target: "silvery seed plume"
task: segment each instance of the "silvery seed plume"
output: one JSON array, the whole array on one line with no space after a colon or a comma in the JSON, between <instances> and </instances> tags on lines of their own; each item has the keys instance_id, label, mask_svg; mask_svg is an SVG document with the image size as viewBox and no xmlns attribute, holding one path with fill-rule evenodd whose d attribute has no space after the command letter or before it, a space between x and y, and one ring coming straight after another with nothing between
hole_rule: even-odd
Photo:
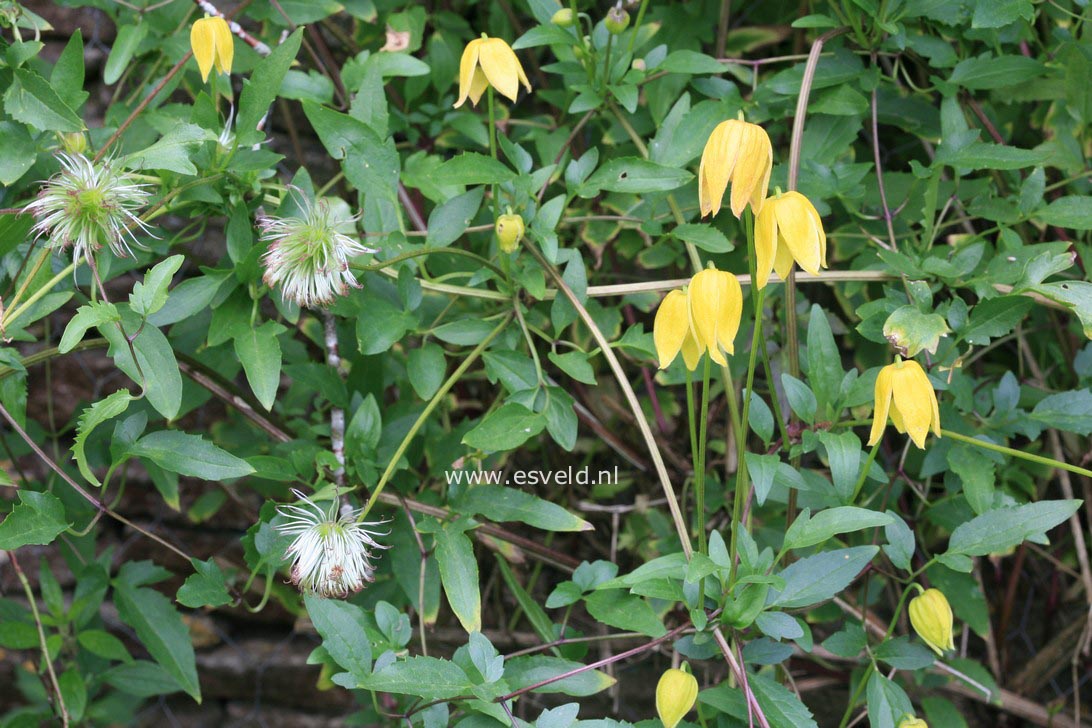
<instances>
[{"instance_id":1,"label":"silvery seed plume","mask_svg":"<svg viewBox=\"0 0 1092 728\"><path fill-rule=\"evenodd\" d=\"M62 169L44 184L37 198L25 208L37 219L32 231L37 237L47 237L50 247L57 249L72 248L74 265L78 266L82 260L87 260L105 244L118 257L132 256L130 245L143 247L135 237L136 231L151 234L150 228L137 216L152 195L146 185L136 183L134 176L116 168L111 160L94 162L82 154L61 152L57 154Z\"/></svg>"},{"instance_id":2,"label":"silvery seed plume","mask_svg":"<svg viewBox=\"0 0 1092 728\"><path fill-rule=\"evenodd\" d=\"M336 501L332 502L329 510L324 510L298 490L292 489L300 503L279 506L278 511L287 520L276 529L295 538L286 551L286 556L293 558L290 574L292 582L301 592L315 594L325 597L344 598L363 589L366 584L374 580L373 550L389 548L378 543L373 536L382 535L369 529L385 522L358 521L361 511L347 508L339 514Z\"/></svg>"},{"instance_id":3,"label":"silvery seed plume","mask_svg":"<svg viewBox=\"0 0 1092 728\"><path fill-rule=\"evenodd\" d=\"M360 287L349 266L349 259L363 254L376 252L337 230L337 226L350 221L338 218L324 200L312 201L304 199L302 203L303 210L300 217L261 217L258 222L262 232L261 240L269 245L263 259L265 270L263 279L270 288L280 284L283 298L295 302L302 307L314 307L327 305L346 293L349 287Z\"/></svg>"}]
</instances>

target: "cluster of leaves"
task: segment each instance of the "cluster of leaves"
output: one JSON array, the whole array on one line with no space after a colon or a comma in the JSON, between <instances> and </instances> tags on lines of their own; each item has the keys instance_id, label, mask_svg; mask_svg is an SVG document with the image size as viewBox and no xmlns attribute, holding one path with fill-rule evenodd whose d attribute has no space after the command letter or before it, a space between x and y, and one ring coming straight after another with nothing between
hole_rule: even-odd
<instances>
[{"instance_id":1,"label":"cluster of leaves","mask_svg":"<svg viewBox=\"0 0 1092 728\"><path fill-rule=\"evenodd\" d=\"M975 660L997 636L976 564L1052 534L1053 557L1090 579L1074 494L1055 461L1085 465L1092 422L1092 303L1088 145L1090 45L1079 1L830 0L797 19L797 3L637 2L629 30L614 36L601 22L608 4L575 3L576 25L556 25L557 0L425 5L382 0L255 3L242 10L233 73L204 83L188 52L189 26L202 12L192 1L72 2L105 12L118 28L99 78L89 78L79 30L47 61L48 23L14 2L1 3L0 281L4 294L0 381L4 444L17 462L59 461L1 477L17 496L0 525L0 550L59 549L75 587L67 598L45 559L25 600L0 598L0 648L38 652L37 670L17 673L25 704L1 724L32 725L63 708L71 722L124 722L148 697L182 691L201 700L195 655L182 612L276 601L310 618L322 641L311 660L360 699L360 721L383 722L373 694L390 693L385 709L418 725L617 725L652 715L646 678L632 712L618 717L593 697L616 684L608 669L590 669L588 637L620 632L647 636L645 657L667 646L689 659L702 682L701 718L744 726L752 709L746 692L725 674L721 638L738 650L754 700L774 728L817 725L804 700L782 681L789 659L842 661L850 711L863 702L875 727L925 712L934 726L966 725L938 687L965 681L980 702L997 702L999 675ZM735 356L710 386L714 414L746 397L747 453L712 416L705 516L694 514L682 362L656 375L650 323L659 295L701 266L747 271L744 229L730 214L699 220L694 167L713 126L740 113L767 129L776 150L771 185L802 190L825 218L832 270L795 288L773 283L763 311L746 310ZM96 257L109 300L96 293L93 272L32 239L33 218L19 211L57 167L53 153L76 135L154 188L153 236L133 258ZM275 507L294 486L327 498L359 501L389 484L377 507L392 519L376 583L346 602L300 596L284 583L285 547ZM300 309L263 283L258 214L292 215L318 197L357 218L354 233L382 252L354 264L361 285L323 312ZM172 573L148 561L117 563L102 526L125 512L124 481L144 473L168 509L180 511L191 478L217 484L189 503L184 518L214 520L230 494L257 507L239 560L194 557L169 533L186 580L172 595L153 587ZM927 363L946 434L918 452L890 431L880 448L863 450L877 371L897 353ZM91 395L55 430L27 413L32 367L79 351L104 353L132 386ZM496 102L496 153L485 106L454 109L461 49L482 32L511 42L535 89L515 104ZM932 652L892 625L876 632L864 612L891 620L912 580L941 587L968 631L969 652L941 673ZM576 463L622 471L621 480L542 490L450 477L517 468L563 469ZM661 498L664 485L682 502L686 530L709 522L708 549L689 557ZM492 223L508 207L527 222L523 250L500 253ZM482 633L526 624L539 648L506 657ZM744 389L753 321L764 317L767 334L752 392ZM468 638L439 657L427 648L435 624L460 625ZM752 500L746 522L731 522L737 468ZM126 642L105 629L103 601L115 604ZM501 609L482 604L485 582L499 584ZM825 43L811 68L802 54L820 35ZM636 419L659 430L644 451ZM102 83L110 100L101 110L87 89ZM661 449L670 456L663 484L654 475Z\"/></svg>"}]
</instances>

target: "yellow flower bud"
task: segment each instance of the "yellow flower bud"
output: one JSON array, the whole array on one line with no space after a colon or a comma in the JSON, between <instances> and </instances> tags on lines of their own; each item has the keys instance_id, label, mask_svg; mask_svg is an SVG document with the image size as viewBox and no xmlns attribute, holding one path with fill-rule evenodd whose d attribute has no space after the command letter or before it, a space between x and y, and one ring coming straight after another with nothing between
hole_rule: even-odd
<instances>
[{"instance_id":1,"label":"yellow flower bud","mask_svg":"<svg viewBox=\"0 0 1092 728\"><path fill-rule=\"evenodd\" d=\"M571 8L562 8L554 13L551 19L552 23L561 27L571 27L574 22L574 16Z\"/></svg>"},{"instance_id":2,"label":"yellow flower bud","mask_svg":"<svg viewBox=\"0 0 1092 728\"><path fill-rule=\"evenodd\" d=\"M207 16L194 22L191 31L191 47L201 73L203 81L207 81L210 72L214 64L218 73L231 73L234 49L234 39L228 23L220 16Z\"/></svg>"},{"instance_id":3,"label":"yellow flower bud","mask_svg":"<svg viewBox=\"0 0 1092 728\"><path fill-rule=\"evenodd\" d=\"M921 366L915 360L900 360L883 368L878 375L875 386L875 414L868 445L875 445L882 435L889 416L899 433L908 433L917 447L924 449L924 444L930 428L938 438L941 434L938 403L933 387Z\"/></svg>"},{"instance_id":4,"label":"yellow flower bud","mask_svg":"<svg viewBox=\"0 0 1092 728\"><path fill-rule=\"evenodd\" d=\"M525 232L525 225L521 216L517 214L505 214L498 217L495 224L495 232L499 242L500 249L506 253L511 253L516 250Z\"/></svg>"},{"instance_id":5,"label":"yellow flower bud","mask_svg":"<svg viewBox=\"0 0 1092 728\"><path fill-rule=\"evenodd\" d=\"M898 724L898 728L929 728L927 722L914 716L910 716L902 719Z\"/></svg>"},{"instance_id":6,"label":"yellow flower bud","mask_svg":"<svg viewBox=\"0 0 1092 728\"><path fill-rule=\"evenodd\" d=\"M664 672L659 681L656 690L656 706L658 715L665 728L675 728L682 719L693 707L696 701L698 693L698 684L694 676L684 670L671 668Z\"/></svg>"},{"instance_id":7,"label":"yellow flower bud","mask_svg":"<svg viewBox=\"0 0 1092 728\"><path fill-rule=\"evenodd\" d=\"M931 588L911 600L908 610L911 623L914 629L927 645L939 655L943 655L944 650L954 650L953 631L953 615L947 599L939 589Z\"/></svg>"},{"instance_id":8,"label":"yellow flower bud","mask_svg":"<svg viewBox=\"0 0 1092 728\"><path fill-rule=\"evenodd\" d=\"M488 86L492 86L497 92L514 102L516 101L520 83L529 92L531 88L530 83L515 53L508 43L499 38L490 38L483 33L482 37L473 40L468 43L461 57L459 75L459 97L454 107L462 106L468 97L475 106Z\"/></svg>"},{"instance_id":9,"label":"yellow flower bud","mask_svg":"<svg viewBox=\"0 0 1092 728\"><path fill-rule=\"evenodd\" d=\"M772 144L763 127L740 120L732 119L721 123L712 132L703 151L699 167L699 201L702 217L719 212L724 194L730 182L732 186L730 202L733 213L738 219L749 202L755 215L760 212L767 194L772 165Z\"/></svg>"}]
</instances>

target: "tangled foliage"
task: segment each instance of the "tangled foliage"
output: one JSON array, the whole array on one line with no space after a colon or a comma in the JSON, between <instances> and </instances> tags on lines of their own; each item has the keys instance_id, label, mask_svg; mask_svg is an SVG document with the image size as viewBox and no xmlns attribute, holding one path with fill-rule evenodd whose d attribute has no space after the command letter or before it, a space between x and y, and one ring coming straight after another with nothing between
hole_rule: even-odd
<instances>
[{"instance_id":1,"label":"tangled foliage","mask_svg":"<svg viewBox=\"0 0 1092 728\"><path fill-rule=\"evenodd\" d=\"M282 712L279 725L836 727L1087 726L1092 640L1092 342L1090 142L1092 55L1085 0L572 1L280 0L276 2L2 0L0 13L0 645L0 725L249 724ZM227 654L242 661L236 682L223 678ZM93 37L72 18L94 19Z\"/></svg>"}]
</instances>

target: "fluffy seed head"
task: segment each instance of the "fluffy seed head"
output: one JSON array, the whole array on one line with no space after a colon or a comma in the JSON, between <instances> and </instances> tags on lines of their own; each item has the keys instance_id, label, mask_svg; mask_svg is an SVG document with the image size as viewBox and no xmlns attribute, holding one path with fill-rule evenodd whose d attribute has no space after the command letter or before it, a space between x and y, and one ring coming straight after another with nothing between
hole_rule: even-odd
<instances>
[{"instance_id":1,"label":"fluffy seed head","mask_svg":"<svg viewBox=\"0 0 1092 728\"><path fill-rule=\"evenodd\" d=\"M366 583L374 581L373 550L389 548L378 543L374 537L381 534L368 528L385 522L357 521L361 511L347 508L339 514L336 501L332 501L328 510L324 510L298 490L292 491L299 500L297 504L279 506L278 511L287 520L276 529L295 538L286 551L286 556L293 559L290 573L292 582L301 592L315 594L329 598L344 598L363 589Z\"/></svg>"},{"instance_id":2,"label":"fluffy seed head","mask_svg":"<svg viewBox=\"0 0 1092 728\"><path fill-rule=\"evenodd\" d=\"M25 208L37 219L32 230L36 237L47 237L50 247L60 249L72 248L74 262L77 266L105 244L120 258L133 255L130 246L143 247L135 238L135 230L151 235L149 227L136 215L152 195L146 185L138 184L132 175L115 168L111 160L94 162L82 154L61 152L57 155L62 169L44 184L37 198Z\"/></svg>"},{"instance_id":3,"label":"fluffy seed head","mask_svg":"<svg viewBox=\"0 0 1092 728\"><path fill-rule=\"evenodd\" d=\"M301 198L301 217L261 217L258 222L261 232L261 240L269 245L263 259L265 269L264 282L271 287L280 285L284 299L294 301L303 308L327 305L337 297L345 294L350 286L360 287L349 267L349 259L360 255L378 252L338 231L338 227L353 220L340 218L324 200L313 201Z\"/></svg>"}]
</instances>

